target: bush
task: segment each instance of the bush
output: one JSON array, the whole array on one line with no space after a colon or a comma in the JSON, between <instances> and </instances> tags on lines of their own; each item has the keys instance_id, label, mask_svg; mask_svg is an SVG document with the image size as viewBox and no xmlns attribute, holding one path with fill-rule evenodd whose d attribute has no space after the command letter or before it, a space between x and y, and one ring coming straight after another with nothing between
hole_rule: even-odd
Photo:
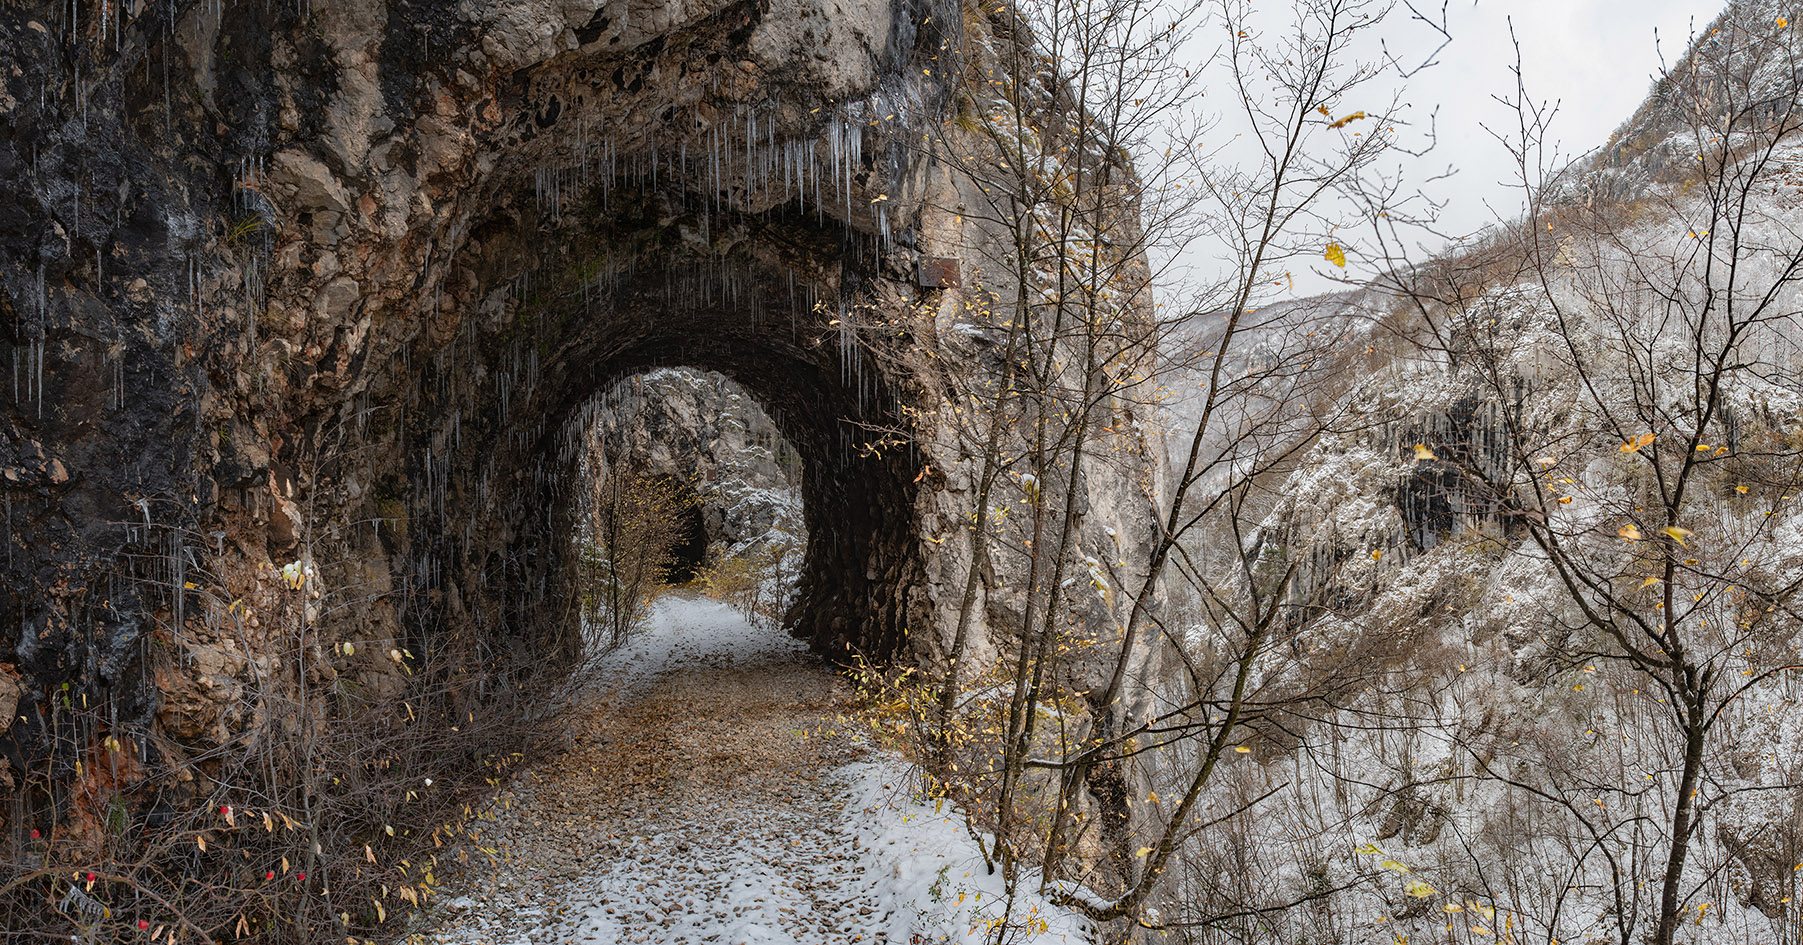
<instances>
[{"instance_id":1,"label":"bush","mask_svg":"<svg viewBox=\"0 0 1803 945\"><path fill-rule=\"evenodd\" d=\"M585 637L592 653L617 645L645 616L673 562L686 517L692 513L696 496L679 482L668 477L616 474L599 484L580 541L578 583Z\"/></svg>"},{"instance_id":2,"label":"bush","mask_svg":"<svg viewBox=\"0 0 1803 945\"><path fill-rule=\"evenodd\" d=\"M727 603L758 626L773 627L780 622L790 599L797 569L796 543L793 538L773 530L765 541L739 554L723 558L698 572L697 582L705 595Z\"/></svg>"}]
</instances>

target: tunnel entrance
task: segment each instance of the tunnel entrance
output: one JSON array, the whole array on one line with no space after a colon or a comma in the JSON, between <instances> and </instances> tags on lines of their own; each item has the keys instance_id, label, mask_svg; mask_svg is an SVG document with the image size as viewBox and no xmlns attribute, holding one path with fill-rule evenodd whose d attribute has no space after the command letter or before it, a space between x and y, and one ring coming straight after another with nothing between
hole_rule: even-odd
<instances>
[{"instance_id":1,"label":"tunnel entrance","mask_svg":"<svg viewBox=\"0 0 1803 945\"><path fill-rule=\"evenodd\" d=\"M695 580L706 561L709 547L708 537L699 502L685 507L679 517L677 533L661 578L663 585L685 585Z\"/></svg>"},{"instance_id":2,"label":"tunnel entrance","mask_svg":"<svg viewBox=\"0 0 1803 945\"><path fill-rule=\"evenodd\" d=\"M456 628L474 614L519 652L572 651L574 621L564 617L583 563L575 535L590 474L582 466L603 391L661 371L688 369L727 377L766 412L792 454L797 517L794 591L782 623L823 653L887 659L926 648L919 635L947 605L931 576L922 517L942 514L926 497L939 480L915 442L915 427L940 404L938 365L919 343L937 332L934 312L921 307L919 232L930 215L941 233L952 218L914 198L900 210L909 153L888 146L875 118L894 111L785 80L727 89L710 78L691 87L697 98L672 99L612 80L623 48L573 54L498 91L498 114L518 116L494 129L491 164L442 211L448 221L418 279L428 324L404 364L412 388L403 425L425 515L415 517L417 570L432 583L409 600L411 622ZM711 22L651 45L633 65L673 76L715 76L720 61L746 61L742 33ZM715 554L726 537L705 508L702 521ZM445 502L447 488L473 498L461 506Z\"/></svg>"},{"instance_id":3,"label":"tunnel entrance","mask_svg":"<svg viewBox=\"0 0 1803 945\"><path fill-rule=\"evenodd\" d=\"M805 464L776 421L748 389L721 373L685 367L652 369L613 383L580 412L585 447L581 476L587 481L574 542L585 571L577 593L592 597L599 579L631 583L634 555L644 554L655 571L647 585L632 585L634 591L652 597L675 585L728 602L755 624L775 627L797 601L809 532L803 494Z\"/></svg>"}]
</instances>

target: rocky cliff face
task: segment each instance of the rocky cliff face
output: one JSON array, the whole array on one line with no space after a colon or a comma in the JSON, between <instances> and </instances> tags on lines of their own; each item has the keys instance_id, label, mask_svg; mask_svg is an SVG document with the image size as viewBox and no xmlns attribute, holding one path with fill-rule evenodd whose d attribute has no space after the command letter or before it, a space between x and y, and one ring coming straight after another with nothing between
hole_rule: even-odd
<instances>
[{"instance_id":1,"label":"rocky cliff face","mask_svg":"<svg viewBox=\"0 0 1803 945\"><path fill-rule=\"evenodd\" d=\"M1167 901L1178 911L1232 886L1247 902L1321 899L1320 909L1289 910L1260 934L1350 942L1374 927L1393 937L1512 935L1652 940L1662 883L1677 891L1683 942L1784 942L1797 938L1803 898L1803 712L1795 663L1803 638L1797 614L1799 429L1803 422L1798 233L1803 182L1794 4L1739 0L1713 23L1606 148L1549 180L1538 216L1499 227L1480 248L1445 255L1392 282L1293 304L1345 327L1314 404L1331 422L1265 484L1249 536L1212 534L1196 543L1243 541L1296 571L1286 593L1299 612L1256 676L1271 705L1333 691L1306 723L1265 728L1229 794L1268 803L1254 828L1201 833ZM1676 816L1688 794L1695 816ZM1198 620L1191 641L1210 639Z\"/></svg>"},{"instance_id":2,"label":"rocky cliff face","mask_svg":"<svg viewBox=\"0 0 1803 945\"><path fill-rule=\"evenodd\" d=\"M1006 47L982 17L940 0L436 3L356 0L320 5L20 3L0 12L0 277L0 370L9 370L0 434L7 532L0 568L0 686L5 778L33 771L41 790L4 817L15 833L70 816L54 784L94 773L76 762L99 747L132 761L124 792L169 788L178 807L214 791L200 757L320 722L345 704L305 698L309 691L403 694L419 658L465 648L489 668L571 654L577 636L555 619L567 588L576 444L599 391L645 369L686 364L731 376L768 411L801 458L810 538L795 630L822 649L930 661L962 587L971 489L961 440L945 431L937 363L986 368L981 335L954 331L964 294L953 279L921 280L922 260L971 258L997 238L960 212L974 185L911 148L910 123L937 120L955 91L949 60ZM1152 512L1140 482L1154 452L1137 439L1132 461L1092 472L1082 533L1088 546L1117 545L1129 569ZM1003 592L980 611L973 653L993 653L982 626L1012 613ZM1009 564L1000 562L984 591L1007 584ZM1085 620L1108 624L1105 601Z\"/></svg>"},{"instance_id":3,"label":"rocky cliff face","mask_svg":"<svg viewBox=\"0 0 1803 945\"><path fill-rule=\"evenodd\" d=\"M600 400L594 433L605 468L590 471L592 475L632 474L669 477L692 486L709 544L721 555L743 554L770 541L786 544L805 539L804 508L800 497L801 460L776 426L741 386L720 374L678 369L659 369L621 381Z\"/></svg>"}]
</instances>

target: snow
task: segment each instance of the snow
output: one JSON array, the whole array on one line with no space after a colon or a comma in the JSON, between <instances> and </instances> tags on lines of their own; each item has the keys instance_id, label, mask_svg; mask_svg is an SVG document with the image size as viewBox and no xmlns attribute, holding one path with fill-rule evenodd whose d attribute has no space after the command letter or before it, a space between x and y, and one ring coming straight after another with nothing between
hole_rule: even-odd
<instances>
[{"instance_id":1,"label":"snow","mask_svg":"<svg viewBox=\"0 0 1803 945\"><path fill-rule=\"evenodd\" d=\"M910 793L911 771L893 758L849 764L829 774L837 822L811 823L789 811L765 810L757 815L763 826L774 826L778 843L699 845L685 852L694 875L731 877L704 907L690 901L696 891L690 875L649 875L639 868L642 856L629 849L596 885L594 900L573 933L576 941L625 942L631 926L621 917L640 903L676 903L657 940L670 943L719 942L728 945L807 945L822 939L795 934L797 924L832 935L832 941L979 945L988 941L989 924L1003 915L1006 898L1000 873L989 874L960 814L929 805ZM1041 945L1092 942L1088 922L1029 893L1020 897L1011 914L1029 928L1011 941ZM672 846L674 840L655 834L634 841L645 852Z\"/></svg>"},{"instance_id":2,"label":"snow","mask_svg":"<svg viewBox=\"0 0 1803 945\"><path fill-rule=\"evenodd\" d=\"M624 645L598 659L593 666L593 676L606 681L602 694L614 702L635 695L666 673L707 669L735 669L800 658L808 651L805 644L781 631L755 627L740 613L721 601L668 595L655 602L644 625L632 631Z\"/></svg>"},{"instance_id":3,"label":"snow","mask_svg":"<svg viewBox=\"0 0 1803 945\"><path fill-rule=\"evenodd\" d=\"M850 810L870 872L878 877L871 898L888 917L881 930L890 942L912 942L917 934L927 941L978 945L989 941L988 927L1006 914L1028 925L1027 935L1013 940L1031 943L1088 943L1095 933L1087 919L1032 892L1021 892L1010 912L1001 872L990 873L961 813L927 802L908 788L915 780L906 766L887 758L873 762L849 765L838 773L849 778ZM1037 885L1030 875L1020 885Z\"/></svg>"}]
</instances>

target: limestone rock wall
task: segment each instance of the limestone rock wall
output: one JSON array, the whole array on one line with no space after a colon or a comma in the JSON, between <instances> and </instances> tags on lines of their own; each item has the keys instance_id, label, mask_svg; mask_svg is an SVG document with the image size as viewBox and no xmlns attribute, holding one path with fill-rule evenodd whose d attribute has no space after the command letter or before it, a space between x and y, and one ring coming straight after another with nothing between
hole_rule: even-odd
<instances>
[{"instance_id":1,"label":"limestone rock wall","mask_svg":"<svg viewBox=\"0 0 1803 945\"><path fill-rule=\"evenodd\" d=\"M0 247L0 476L7 527L0 562L0 693L19 704L0 721L0 777L72 778L80 752L111 737L148 773L133 791L183 782L173 802L205 793L190 759L326 720L334 703L302 696L324 686L397 694L411 683L409 655L466 650L488 667L554 666L578 644L565 614L578 432L592 427L597 394L619 379L659 366L703 367L732 377L765 407L802 458L810 543L794 630L828 652L860 651L928 664L943 650L969 558L969 448L949 432L943 372L961 364L987 371L995 353L959 319L970 289L920 286L923 258L979 259L1006 241L963 212L977 186L911 146L915 122L939 121L958 89L941 57L992 55L1012 42L944 0L426 3L409 0L292 5L15 3L0 11ZM1117 463L1095 465L1085 481L1081 543L1130 574L1151 529L1153 446L1130 404L1116 404ZM973 653L996 654L985 627L1018 619L1015 561L989 564ZM1119 621L1107 599L1082 598L1078 613L1098 633ZM33 823L64 816L48 786L22 809Z\"/></svg>"}]
</instances>

